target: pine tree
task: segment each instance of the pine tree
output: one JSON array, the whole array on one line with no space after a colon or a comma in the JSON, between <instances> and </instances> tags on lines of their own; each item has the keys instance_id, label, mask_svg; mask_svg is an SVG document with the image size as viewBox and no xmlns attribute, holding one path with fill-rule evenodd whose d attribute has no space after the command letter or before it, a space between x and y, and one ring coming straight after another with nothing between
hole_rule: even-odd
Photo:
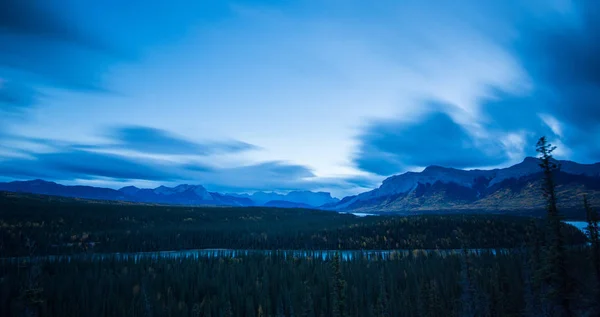
<instances>
[{"instance_id":1,"label":"pine tree","mask_svg":"<svg viewBox=\"0 0 600 317\"><path fill-rule=\"evenodd\" d=\"M543 195L547 203L547 213L548 231L550 238L548 251L546 255L546 272L550 290L547 294L549 298L555 305L559 315L568 317L573 316L571 305L571 289L572 285L566 267L566 254L564 238L561 231L561 221L562 219L557 207L556 185L554 179L554 173L558 168L553 159L552 152L557 148L546 141L546 137L541 137L537 144L537 152L540 153L539 164L543 172L543 183L542 185Z\"/></svg>"},{"instance_id":2,"label":"pine tree","mask_svg":"<svg viewBox=\"0 0 600 317\"><path fill-rule=\"evenodd\" d=\"M233 317L233 313L232 306L230 301L227 301L224 308L222 309L224 310L223 315L225 317Z\"/></svg>"},{"instance_id":3,"label":"pine tree","mask_svg":"<svg viewBox=\"0 0 600 317\"><path fill-rule=\"evenodd\" d=\"M285 317L285 313L283 301L281 298L279 298L277 306L276 317Z\"/></svg>"},{"instance_id":4,"label":"pine tree","mask_svg":"<svg viewBox=\"0 0 600 317\"><path fill-rule=\"evenodd\" d=\"M418 300L419 298L418 316L431 316L430 298L429 293L430 295L429 281L425 281L427 280L420 280Z\"/></svg>"},{"instance_id":5,"label":"pine tree","mask_svg":"<svg viewBox=\"0 0 600 317\"><path fill-rule=\"evenodd\" d=\"M541 255L540 257L541 250L540 235L536 222L532 219L532 225L528 228L527 244L522 249L523 254L521 262L521 271L524 284L523 285L524 298L525 306L523 312L523 317L530 317L539 316L539 301L540 279Z\"/></svg>"},{"instance_id":6,"label":"pine tree","mask_svg":"<svg viewBox=\"0 0 600 317\"><path fill-rule=\"evenodd\" d=\"M596 306L600 305L600 242L599 221L597 212L590 205L586 195L584 195L583 200L588 225L587 226L587 232L590 244L591 244L590 253L590 259L593 264L594 268L595 278L596 280L593 291L595 292L594 297L594 302L596 302ZM600 307L596 307L595 306L596 311L600 314Z\"/></svg>"},{"instance_id":7,"label":"pine tree","mask_svg":"<svg viewBox=\"0 0 600 317\"><path fill-rule=\"evenodd\" d=\"M41 266L33 258L38 245L32 240L26 237L25 247L28 251L30 260L21 264L21 267L27 270L26 282L21 292L21 299L24 306L24 315L33 317L39 315L40 307L44 302L42 297L43 293L43 290L40 285Z\"/></svg>"},{"instance_id":8,"label":"pine tree","mask_svg":"<svg viewBox=\"0 0 600 317\"><path fill-rule=\"evenodd\" d=\"M151 300L147 290L148 286L148 282L146 277L143 278L141 287L142 291L142 298L144 306L144 316L147 317L152 317L153 315L153 310Z\"/></svg>"},{"instance_id":9,"label":"pine tree","mask_svg":"<svg viewBox=\"0 0 600 317\"><path fill-rule=\"evenodd\" d=\"M474 304L475 299L473 286L471 274L470 261L468 253L466 249L463 250L463 255L461 258L461 270L460 277L461 295L460 299L461 311L459 315L461 317L472 317L476 315L475 313Z\"/></svg>"},{"instance_id":10,"label":"pine tree","mask_svg":"<svg viewBox=\"0 0 600 317\"><path fill-rule=\"evenodd\" d=\"M387 294L385 286L385 284L384 275L382 271L379 278L379 288L380 288L377 300L377 315L375 316L382 317L388 317L390 316L388 308L388 303Z\"/></svg>"},{"instance_id":11,"label":"pine tree","mask_svg":"<svg viewBox=\"0 0 600 317\"><path fill-rule=\"evenodd\" d=\"M304 317L315 317L314 304L312 296L312 292L308 285L305 282L305 298L303 302L303 311L301 316Z\"/></svg>"},{"instance_id":12,"label":"pine tree","mask_svg":"<svg viewBox=\"0 0 600 317\"><path fill-rule=\"evenodd\" d=\"M290 294L291 293L287 292L285 297L286 305L288 309L288 317L295 317L295 315L293 303L291 299Z\"/></svg>"},{"instance_id":13,"label":"pine tree","mask_svg":"<svg viewBox=\"0 0 600 317\"><path fill-rule=\"evenodd\" d=\"M346 284L341 272L340 263L340 256L338 252L336 252L333 257L332 265L333 287L333 315L336 317L344 317L346 312L345 304Z\"/></svg>"}]
</instances>

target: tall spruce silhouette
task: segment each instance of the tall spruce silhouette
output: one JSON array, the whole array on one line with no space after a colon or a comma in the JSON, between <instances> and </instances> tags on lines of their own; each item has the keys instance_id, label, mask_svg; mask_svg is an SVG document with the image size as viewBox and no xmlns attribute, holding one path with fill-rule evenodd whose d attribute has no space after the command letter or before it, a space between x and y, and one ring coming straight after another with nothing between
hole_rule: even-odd
<instances>
[{"instance_id":1,"label":"tall spruce silhouette","mask_svg":"<svg viewBox=\"0 0 600 317\"><path fill-rule=\"evenodd\" d=\"M544 273L549 286L547 294L548 299L555 305L556 313L560 316L565 316L569 317L573 316L571 301L572 283L569 277L566 265L566 254L565 241L561 229L561 222L562 218L558 210L557 203L556 184L554 180L554 174L559 168L552 156L552 154L556 147L549 143L545 137L541 137L537 143L537 151L540 155L538 161L543 173L542 191L547 203L547 218L549 242L546 254Z\"/></svg>"}]
</instances>

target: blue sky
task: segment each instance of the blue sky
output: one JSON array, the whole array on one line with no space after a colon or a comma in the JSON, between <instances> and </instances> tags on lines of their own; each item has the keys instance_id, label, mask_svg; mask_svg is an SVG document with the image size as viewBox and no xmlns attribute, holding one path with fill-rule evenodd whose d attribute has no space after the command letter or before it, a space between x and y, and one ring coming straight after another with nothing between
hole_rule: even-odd
<instances>
[{"instance_id":1,"label":"blue sky","mask_svg":"<svg viewBox=\"0 0 600 317\"><path fill-rule=\"evenodd\" d=\"M42 178L69 184L87 184L112 187L188 183L205 185L210 191L243 192L259 190L289 191L294 189L327 190L340 197L370 189L387 176L435 164L463 168L480 168L511 165L534 153L535 139L546 134L558 146L557 157L585 162L600 161L600 2L592 0L370 1L346 0L250 1L157 1L5 0L0 3L0 175L4 180Z\"/></svg>"}]
</instances>

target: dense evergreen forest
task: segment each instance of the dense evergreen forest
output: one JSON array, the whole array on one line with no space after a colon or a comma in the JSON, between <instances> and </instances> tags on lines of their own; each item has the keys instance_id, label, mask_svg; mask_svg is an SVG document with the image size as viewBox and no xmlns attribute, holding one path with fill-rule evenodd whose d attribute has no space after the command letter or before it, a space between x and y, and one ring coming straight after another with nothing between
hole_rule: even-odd
<instances>
[{"instance_id":1,"label":"dense evergreen forest","mask_svg":"<svg viewBox=\"0 0 600 317\"><path fill-rule=\"evenodd\" d=\"M131 261L125 262L109 259L97 262L79 261L41 264L35 267L0 264L0 316L23 316L22 312L28 309L42 316L264 316L551 316L551 307L538 300L544 287L542 281L531 274L536 266L541 265L535 252L525 253L441 256L418 253L382 260L356 258L350 261L341 261L337 258L322 259L282 257L277 255L230 258L173 259ZM596 300L596 280L589 278L594 270L586 250L574 249L567 254L570 260L568 270L575 282L571 292L577 317L593 311ZM24 293L24 286L29 286L29 293Z\"/></svg>"},{"instance_id":2,"label":"dense evergreen forest","mask_svg":"<svg viewBox=\"0 0 600 317\"><path fill-rule=\"evenodd\" d=\"M314 210L255 207L189 207L157 206L86 201L58 197L2 193L0 197L0 257L25 256L31 252L26 246L26 239L36 242L35 255L82 253L80 252L130 252L214 248L251 249L359 250L422 249L455 249L465 246L471 248L512 248L522 246L528 234L543 233L543 220L524 217L493 215L427 215L403 217L397 216L384 216L362 217ZM585 236L573 226L561 225L567 244L585 244Z\"/></svg>"}]
</instances>

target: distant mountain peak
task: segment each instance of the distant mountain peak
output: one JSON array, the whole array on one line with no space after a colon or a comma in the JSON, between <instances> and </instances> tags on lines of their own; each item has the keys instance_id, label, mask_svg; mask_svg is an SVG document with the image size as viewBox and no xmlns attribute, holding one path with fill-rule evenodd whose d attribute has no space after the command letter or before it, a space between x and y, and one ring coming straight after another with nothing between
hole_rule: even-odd
<instances>
[{"instance_id":1,"label":"distant mountain peak","mask_svg":"<svg viewBox=\"0 0 600 317\"><path fill-rule=\"evenodd\" d=\"M118 191L123 193L127 195L135 195L139 190L140 192L140 188L133 186L127 186L120 188Z\"/></svg>"},{"instance_id":2,"label":"distant mountain peak","mask_svg":"<svg viewBox=\"0 0 600 317\"><path fill-rule=\"evenodd\" d=\"M290 192L286 194L281 194L274 192L257 192L251 195L245 194L238 195L234 194L224 194L209 192L203 185L182 184L172 187L162 185L155 188L139 188L135 186L126 186L117 190L88 186L68 186L37 179L28 181L17 181L6 183L0 183L0 190L15 192L21 192L91 199L118 200L137 202L182 205L217 205L240 206L251 206L262 205L271 201L270 205L291 207L314 208L322 205L335 203L339 200L332 198L329 192L313 192L305 190Z\"/></svg>"},{"instance_id":3,"label":"distant mountain peak","mask_svg":"<svg viewBox=\"0 0 600 317\"><path fill-rule=\"evenodd\" d=\"M444 167L437 165L431 165L427 167L422 171L425 172L430 172L447 171L451 171L456 169L445 167Z\"/></svg>"},{"instance_id":4,"label":"distant mountain peak","mask_svg":"<svg viewBox=\"0 0 600 317\"><path fill-rule=\"evenodd\" d=\"M138 189L139 191L139 188L135 186L129 185L131 186L127 186L123 187L120 189L118 190L127 190Z\"/></svg>"},{"instance_id":5,"label":"distant mountain peak","mask_svg":"<svg viewBox=\"0 0 600 317\"><path fill-rule=\"evenodd\" d=\"M53 184L57 184L57 183L49 181L47 181L40 179L35 179L29 182L32 184L37 185Z\"/></svg>"}]
</instances>

